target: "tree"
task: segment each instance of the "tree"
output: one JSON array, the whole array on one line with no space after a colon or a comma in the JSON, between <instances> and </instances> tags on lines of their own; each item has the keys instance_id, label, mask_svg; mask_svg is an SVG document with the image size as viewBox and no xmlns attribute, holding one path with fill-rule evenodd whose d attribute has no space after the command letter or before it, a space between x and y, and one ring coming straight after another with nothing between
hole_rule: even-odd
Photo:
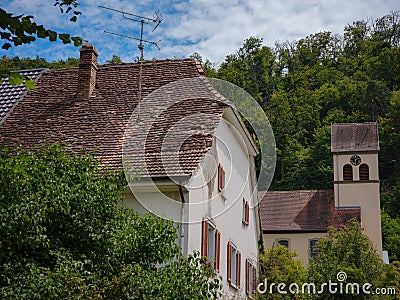
<instances>
[{"instance_id":1,"label":"tree","mask_svg":"<svg viewBox=\"0 0 400 300\"><path fill-rule=\"evenodd\" d=\"M276 290L276 286L270 293L270 283L278 284L283 283L286 285L286 292L289 284L296 283L300 288L305 279L306 273L301 261L296 259L297 255L296 251L291 251L287 248L281 245L275 247L266 249L265 253L260 254L259 261L259 273L260 289L261 291L265 290L264 294L259 292L257 299L300 299L300 295L287 294L287 295L281 294Z\"/></svg>"},{"instance_id":2,"label":"tree","mask_svg":"<svg viewBox=\"0 0 400 300\"><path fill-rule=\"evenodd\" d=\"M5 54L0 61L0 68L7 70L22 70L42 68L56 69L63 68L77 67L79 62L79 58L72 58L70 57L66 60L62 60L49 62L44 59L37 56L33 58L26 57L20 58L18 56L12 57L7 57Z\"/></svg>"},{"instance_id":3,"label":"tree","mask_svg":"<svg viewBox=\"0 0 400 300\"><path fill-rule=\"evenodd\" d=\"M2 46L2 49L8 50L12 45L17 46L30 43L34 41L38 38L47 39L51 42L57 41L57 38L65 44L68 44L72 42L76 46L82 45L82 38L77 36L71 37L70 34L64 33L58 33L34 22L33 23L34 16L30 15L26 16L21 15L15 16L11 13L0 8L0 38L5 41ZM63 14L72 14L70 21L75 23L77 20L77 16L81 14L81 12L77 10L78 2L75 0L56 0L53 5L59 7L59 11ZM0 69L0 85L4 77L10 77L9 82L14 85L25 83L28 89L32 87L33 82L16 72L11 72L7 69Z\"/></svg>"},{"instance_id":4,"label":"tree","mask_svg":"<svg viewBox=\"0 0 400 300\"><path fill-rule=\"evenodd\" d=\"M400 217L391 217L386 211L382 211L381 216L382 231L383 245L383 249L387 250L389 254L390 261L400 261Z\"/></svg>"},{"instance_id":5,"label":"tree","mask_svg":"<svg viewBox=\"0 0 400 300\"><path fill-rule=\"evenodd\" d=\"M19 148L10 150L2 147L0 153L0 264L0 298L15 299L154 299L162 295L163 299L201 299L218 298L219 280L214 278L214 272L197 253L185 259L175 243L177 230L173 224L149 214L141 216L122 204L122 192L126 187L126 182L121 173L114 174L100 168L91 155L72 153L57 145L45 145L37 149L26 151Z\"/></svg>"},{"instance_id":6,"label":"tree","mask_svg":"<svg viewBox=\"0 0 400 300\"><path fill-rule=\"evenodd\" d=\"M2 49L9 49L12 45L17 46L30 43L36 40L36 38L40 38L47 39L52 42L57 40L57 37L65 44L73 42L75 46L80 46L82 43L82 38L78 37L72 37L68 34L62 33L58 33L52 30L46 29L43 25L39 25L35 22L32 22L33 16L25 16L21 15L15 16L11 13L4 10L5 9L0 8L0 38L7 41L2 45ZM77 10L78 2L74 0L58 0L54 2L54 6L58 6L61 13L69 14L71 11L73 15L70 19L71 22L77 22L77 16L82 13Z\"/></svg>"},{"instance_id":7,"label":"tree","mask_svg":"<svg viewBox=\"0 0 400 300\"><path fill-rule=\"evenodd\" d=\"M118 55L114 54L111 59L106 61L107 63L112 64L121 64L123 63L121 59Z\"/></svg>"},{"instance_id":8,"label":"tree","mask_svg":"<svg viewBox=\"0 0 400 300\"><path fill-rule=\"evenodd\" d=\"M343 292L348 283L353 284L355 283L362 287L366 283L371 284L373 288L379 287L379 288L392 286L397 288L397 295L399 292L399 282L393 281L389 278L399 278L399 273L394 265L385 266L376 252L371 241L363 234L360 224L356 221L352 221L341 230L330 228L327 234L317 242L318 250L317 259L311 262L308 271L308 282L313 282L320 285L331 281L337 283L343 283ZM350 293L353 289L349 289L349 293L339 293L339 285L336 293L330 293L327 287L324 292L314 298L329 299L386 299L384 295L369 295L362 292L361 288L359 293L354 295ZM393 294L387 298L388 299L393 299ZM319 286L316 290L320 290Z\"/></svg>"},{"instance_id":9,"label":"tree","mask_svg":"<svg viewBox=\"0 0 400 300\"><path fill-rule=\"evenodd\" d=\"M213 63L208 59L207 59L204 61L202 57L199 53L195 52L194 53L190 55L190 57L201 64L203 69L208 77L212 78L216 78L217 76L217 72L215 68L215 63Z\"/></svg>"}]
</instances>

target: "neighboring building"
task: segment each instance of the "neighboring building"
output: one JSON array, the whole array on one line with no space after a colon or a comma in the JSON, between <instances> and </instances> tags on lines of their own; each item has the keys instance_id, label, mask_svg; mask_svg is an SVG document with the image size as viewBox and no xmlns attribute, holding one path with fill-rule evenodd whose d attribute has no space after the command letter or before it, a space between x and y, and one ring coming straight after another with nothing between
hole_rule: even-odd
<instances>
[{"instance_id":1,"label":"neighboring building","mask_svg":"<svg viewBox=\"0 0 400 300\"><path fill-rule=\"evenodd\" d=\"M273 247L278 244L283 245L297 252L304 265L308 265L309 255L316 256L316 251L315 244L327 231L329 226L340 228L350 220L353 219L360 221L360 208L340 209L336 209L334 203L334 195L333 190L297 190L293 191L273 191L261 194L260 211L263 236L265 247Z\"/></svg>"},{"instance_id":2,"label":"neighboring building","mask_svg":"<svg viewBox=\"0 0 400 300\"><path fill-rule=\"evenodd\" d=\"M125 194L125 203L138 211L145 212L147 207L157 202L158 213L183 224L178 242L184 254L189 254L196 250L209 257L222 280L226 297L247 297L255 287L256 268L258 259L258 239L261 234L258 209L251 209L257 201L254 191L256 185L254 160L257 150L239 115L229 102L213 89L200 65L192 59L151 61L143 62L140 113L131 117L133 112L138 110L140 64L97 65L97 50L91 45L84 45L81 49L79 68L47 70L37 82L36 89L28 92L9 115L1 126L0 143L19 144L25 147L34 147L45 142L65 142L71 150L96 150L95 155L103 165L112 170L119 170L124 167L123 154L128 157L130 166L140 173L140 180L132 184ZM160 107L165 108L159 115L154 116ZM122 152L124 142L130 146ZM182 129L169 135L176 128ZM144 143L135 142L143 139Z\"/></svg>"},{"instance_id":3,"label":"neighboring building","mask_svg":"<svg viewBox=\"0 0 400 300\"><path fill-rule=\"evenodd\" d=\"M366 234L374 244L379 254L382 254L381 218L380 215L380 192L379 169L378 157L379 147L379 140L377 123L373 122L369 123L333 124L331 132L331 150L333 154L334 178L335 204L339 209L349 207L360 207L361 211L361 224L364 229Z\"/></svg>"},{"instance_id":4,"label":"neighboring building","mask_svg":"<svg viewBox=\"0 0 400 300\"><path fill-rule=\"evenodd\" d=\"M288 191L260 192L260 211L263 236L265 247L272 247L278 243L286 246L297 251L304 264L308 264L309 257L317 254L315 243L326 233L329 226L340 228L344 226L349 220L354 219L360 221L366 235L370 238L378 252L382 252L380 213L380 204L378 162L379 141L376 123L351 123L349 124L333 124L331 140L334 165L334 190Z\"/></svg>"},{"instance_id":5,"label":"neighboring building","mask_svg":"<svg viewBox=\"0 0 400 300\"><path fill-rule=\"evenodd\" d=\"M17 86L12 85L8 82L8 78L3 78L2 82L0 86L0 124L5 120L19 100L22 99L28 90L24 84L16 85ZM14 71L29 79L33 80L35 83L39 79L41 75L46 69L34 69L32 70L24 70Z\"/></svg>"}]
</instances>

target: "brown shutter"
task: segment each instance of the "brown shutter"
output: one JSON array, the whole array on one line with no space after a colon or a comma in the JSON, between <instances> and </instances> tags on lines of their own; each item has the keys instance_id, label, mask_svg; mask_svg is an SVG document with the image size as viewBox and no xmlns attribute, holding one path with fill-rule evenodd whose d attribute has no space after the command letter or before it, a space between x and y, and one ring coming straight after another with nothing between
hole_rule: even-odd
<instances>
[{"instance_id":1,"label":"brown shutter","mask_svg":"<svg viewBox=\"0 0 400 300\"><path fill-rule=\"evenodd\" d=\"M238 250L237 253L237 280L236 284L239 289L240 287L240 281L241 265L241 254Z\"/></svg>"},{"instance_id":2,"label":"brown shutter","mask_svg":"<svg viewBox=\"0 0 400 300\"><path fill-rule=\"evenodd\" d=\"M366 164L361 164L359 168L359 179L362 180L369 180L369 166Z\"/></svg>"},{"instance_id":3,"label":"brown shutter","mask_svg":"<svg viewBox=\"0 0 400 300\"><path fill-rule=\"evenodd\" d=\"M222 167L220 163L218 166L218 190L220 193L223 189L223 172L224 172Z\"/></svg>"},{"instance_id":4,"label":"brown shutter","mask_svg":"<svg viewBox=\"0 0 400 300\"><path fill-rule=\"evenodd\" d=\"M250 265L247 259L245 261L246 280L245 283L246 294L249 294L249 289L250 285L249 283L250 273L251 269L250 271Z\"/></svg>"},{"instance_id":5,"label":"brown shutter","mask_svg":"<svg viewBox=\"0 0 400 300\"><path fill-rule=\"evenodd\" d=\"M249 223L249 205L248 201L246 201L245 206L245 221L248 225Z\"/></svg>"},{"instance_id":6,"label":"brown shutter","mask_svg":"<svg viewBox=\"0 0 400 300\"><path fill-rule=\"evenodd\" d=\"M232 252L231 247L232 247L230 243L228 241L227 248L227 278L228 282L231 282L231 278L232 262L231 256Z\"/></svg>"},{"instance_id":7,"label":"brown shutter","mask_svg":"<svg viewBox=\"0 0 400 300\"><path fill-rule=\"evenodd\" d=\"M353 169L351 165L347 164L343 166L343 181L353 181Z\"/></svg>"},{"instance_id":8,"label":"brown shutter","mask_svg":"<svg viewBox=\"0 0 400 300\"><path fill-rule=\"evenodd\" d=\"M253 273L253 294L255 293L257 286L256 288L257 280L257 274L256 267L253 267L252 271Z\"/></svg>"},{"instance_id":9,"label":"brown shutter","mask_svg":"<svg viewBox=\"0 0 400 300\"><path fill-rule=\"evenodd\" d=\"M220 264L220 233L217 229L216 231L215 236L215 268L216 272L219 272Z\"/></svg>"},{"instance_id":10,"label":"brown shutter","mask_svg":"<svg viewBox=\"0 0 400 300\"><path fill-rule=\"evenodd\" d=\"M208 256L208 222L205 220L203 220L202 223L202 238L201 255L204 256Z\"/></svg>"}]
</instances>

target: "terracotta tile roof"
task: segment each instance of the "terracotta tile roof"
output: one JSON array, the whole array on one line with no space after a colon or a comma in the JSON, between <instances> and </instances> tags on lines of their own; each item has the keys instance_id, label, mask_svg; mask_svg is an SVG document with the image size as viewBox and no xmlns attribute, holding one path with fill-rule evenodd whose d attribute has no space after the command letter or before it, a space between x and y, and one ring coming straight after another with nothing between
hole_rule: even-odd
<instances>
[{"instance_id":1,"label":"terracotta tile roof","mask_svg":"<svg viewBox=\"0 0 400 300\"><path fill-rule=\"evenodd\" d=\"M5 78L4 77L0 86L0 124L11 111L18 101L22 99L22 98L26 93L28 91L24 84L14 86L8 83L8 77ZM28 78L36 82L36 81L40 76L45 69L41 69L25 70L15 71Z\"/></svg>"},{"instance_id":2,"label":"terracotta tile roof","mask_svg":"<svg viewBox=\"0 0 400 300\"><path fill-rule=\"evenodd\" d=\"M139 63L116 65L98 65L95 89L89 99L77 99L75 95L77 90L78 68L63 69L46 71L38 81L35 90L30 91L16 107L1 127L0 143L19 144L25 147L34 147L47 141L51 142L62 141L66 142L70 149L85 149L89 151L96 149L96 155L102 163L114 170L122 168L122 147L125 130L132 114L138 103ZM143 166L144 161L152 176L171 176L190 175L195 169L212 144L212 134L227 106L219 101L221 97L208 87L202 70L194 60L184 59L182 60L172 60L152 61L143 63L143 75L142 86L143 98L164 85L181 79L198 78L188 86L183 79L178 102L160 114L150 127L150 131L145 139L146 150L144 156L135 156L143 149L138 149L138 145L134 145L127 154L133 154L135 166ZM149 124L148 120L157 107L165 107L167 96L152 99L157 101L142 104L140 122L132 125L131 137L138 140L145 132L142 127ZM179 147L174 143L163 143L164 137L177 122L182 122L188 132L181 132L176 138L184 138ZM209 117L188 117L201 112L208 113ZM163 148L163 156L159 153Z\"/></svg>"},{"instance_id":3,"label":"terracotta tile roof","mask_svg":"<svg viewBox=\"0 0 400 300\"><path fill-rule=\"evenodd\" d=\"M377 123L373 122L367 123L354 123L332 124L331 131L331 152L340 152L363 151L379 151L379 139L378 134Z\"/></svg>"},{"instance_id":4,"label":"terracotta tile roof","mask_svg":"<svg viewBox=\"0 0 400 300\"><path fill-rule=\"evenodd\" d=\"M336 209L334 205L334 195L333 190L299 190L295 191L284 191L260 192L261 201L259 203L262 231L326 231L329 225L339 228L343 226L350 220L354 218L360 221L360 209Z\"/></svg>"}]
</instances>

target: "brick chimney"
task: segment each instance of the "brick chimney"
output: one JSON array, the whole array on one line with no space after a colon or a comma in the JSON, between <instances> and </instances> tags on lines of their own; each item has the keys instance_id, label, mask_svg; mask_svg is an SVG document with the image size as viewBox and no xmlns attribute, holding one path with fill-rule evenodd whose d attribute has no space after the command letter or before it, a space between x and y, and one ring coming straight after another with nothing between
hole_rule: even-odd
<instances>
[{"instance_id":1,"label":"brick chimney","mask_svg":"<svg viewBox=\"0 0 400 300\"><path fill-rule=\"evenodd\" d=\"M78 77L77 98L89 98L91 95L94 89L96 81L96 75L98 67L97 66L97 60L98 52L96 48L91 44L83 44L80 50L80 54L79 69Z\"/></svg>"}]
</instances>

